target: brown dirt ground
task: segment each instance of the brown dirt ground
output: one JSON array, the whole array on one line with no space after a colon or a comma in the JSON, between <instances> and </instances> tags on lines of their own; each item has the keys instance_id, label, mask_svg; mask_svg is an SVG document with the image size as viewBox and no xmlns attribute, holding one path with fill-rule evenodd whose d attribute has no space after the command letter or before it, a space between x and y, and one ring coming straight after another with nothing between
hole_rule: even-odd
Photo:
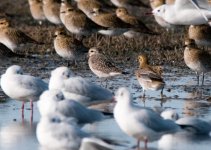
<instances>
[{"instance_id":1,"label":"brown dirt ground","mask_svg":"<svg viewBox=\"0 0 211 150\"><path fill-rule=\"evenodd\" d=\"M129 61L133 64L137 64L138 63L132 60L137 60L137 55L141 53L146 53L150 58L150 62L153 64L164 64L176 66L184 66L183 55L183 40L184 36L187 32L187 28L182 31L178 32L167 31L155 23L153 16L146 16L144 12L150 11L150 9L141 9L140 13L144 22L155 31L161 34L157 36L144 35L138 38L134 39L128 39L122 36L116 37L111 37L110 45L108 45L109 37L104 37L99 40L96 40L96 35L87 38L83 41L86 46L90 47L97 46L103 50L107 55L111 55L115 59L121 62ZM32 37L38 41L42 41L47 44L41 45L30 45L24 48L22 52L31 54L45 54L50 51L50 52L54 51L53 48L53 37L54 31L57 27L54 25L47 22L40 26L37 22L34 21L30 14L29 6L27 0L0 0L0 13L8 15L12 23L12 26L17 28L25 32Z\"/></svg>"}]
</instances>

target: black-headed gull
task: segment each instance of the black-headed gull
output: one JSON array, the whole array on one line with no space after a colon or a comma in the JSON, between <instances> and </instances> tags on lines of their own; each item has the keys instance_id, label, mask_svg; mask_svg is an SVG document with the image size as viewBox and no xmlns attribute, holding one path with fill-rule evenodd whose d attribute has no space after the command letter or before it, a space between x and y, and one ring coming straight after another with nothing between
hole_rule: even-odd
<instances>
[{"instance_id":1,"label":"black-headed gull","mask_svg":"<svg viewBox=\"0 0 211 150\"><path fill-rule=\"evenodd\" d=\"M117 123L122 130L127 134L137 139L137 145L139 149L140 141L144 141L145 143L145 148L147 148L147 142L150 141L154 141L159 139L163 134L172 133L176 132L180 130L180 127L171 120L165 120L157 113L150 109L137 106L132 103L132 98L130 93L127 88L119 88L115 96L115 101L116 99L117 103L114 109L114 117Z\"/></svg>"},{"instance_id":2,"label":"black-headed gull","mask_svg":"<svg viewBox=\"0 0 211 150\"><path fill-rule=\"evenodd\" d=\"M49 91L45 91L40 97L40 99L37 103L39 111L42 117L56 112L61 114L65 116L66 117L72 117L76 119L78 123L91 123L97 121L99 121L106 118L100 111L95 110L86 108L85 106L81 104L74 100L66 99L64 97L63 93L59 90L47 90Z\"/></svg>"},{"instance_id":3,"label":"black-headed gull","mask_svg":"<svg viewBox=\"0 0 211 150\"><path fill-rule=\"evenodd\" d=\"M62 90L66 98L75 100L79 102L84 105L89 106L89 105L101 103L111 101L113 98L113 94L108 90L89 81L79 76L74 76L73 72L71 71L66 67L59 67L57 68L51 72L51 77L49 83L49 89L57 89Z\"/></svg>"}]
</instances>

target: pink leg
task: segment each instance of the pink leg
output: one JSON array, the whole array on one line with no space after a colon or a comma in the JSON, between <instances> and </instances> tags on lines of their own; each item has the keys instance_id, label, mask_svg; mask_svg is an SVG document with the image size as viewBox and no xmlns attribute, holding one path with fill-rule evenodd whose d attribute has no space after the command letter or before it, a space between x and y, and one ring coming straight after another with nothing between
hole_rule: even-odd
<instances>
[{"instance_id":1,"label":"pink leg","mask_svg":"<svg viewBox=\"0 0 211 150\"><path fill-rule=\"evenodd\" d=\"M30 101L31 113L30 122L32 126L33 118L33 101Z\"/></svg>"}]
</instances>

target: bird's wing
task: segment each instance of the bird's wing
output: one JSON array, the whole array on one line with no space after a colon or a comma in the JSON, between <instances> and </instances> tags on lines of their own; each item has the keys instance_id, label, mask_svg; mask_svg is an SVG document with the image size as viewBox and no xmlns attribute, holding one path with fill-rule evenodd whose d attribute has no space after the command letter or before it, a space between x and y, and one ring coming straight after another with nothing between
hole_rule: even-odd
<instances>
[{"instance_id":1,"label":"bird's wing","mask_svg":"<svg viewBox=\"0 0 211 150\"><path fill-rule=\"evenodd\" d=\"M156 81L154 80L158 81L161 81L162 83L163 80L160 75L157 74L151 70L147 69L138 69L135 73L138 78L141 78L147 81Z\"/></svg>"},{"instance_id":2,"label":"bird's wing","mask_svg":"<svg viewBox=\"0 0 211 150\"><path fill-rule=\"evenodd\" d=\"M210 7L207 0L176 0L174 6L175 4L175 7L177 10L182 9L190 9L188 8L194 9L192 8L196 9L196 6L201 9L210 9Z\"/></svg>"}]
</instances>

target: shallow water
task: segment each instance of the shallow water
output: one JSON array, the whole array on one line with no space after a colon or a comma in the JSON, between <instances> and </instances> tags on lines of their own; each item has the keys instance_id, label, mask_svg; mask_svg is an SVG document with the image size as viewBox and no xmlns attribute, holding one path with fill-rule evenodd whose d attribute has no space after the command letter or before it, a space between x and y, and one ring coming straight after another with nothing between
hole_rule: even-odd
<instances>
[{"instance_id":1,"label":"shallow water","mask_svg":"<svg viewBox=\"0 0 211 150\"><path fill-rule=\"evenodd\" d=\"M114 92L119 86L127 86L133 94L134 100L136 104L148 107L154 107L173 108L178 112L180 116L188 116L192 115L207 120L211 120L211 111L210 104L211 106L210 92L211 78L209 74L205 76L205 86L201 87L196 86L196 78L194 73L187 68L183 69L167 67L164 76L166 84L164 92L164 98L160 99L160 92L147 91L146 94L145 103L141 97L142 91L134 75L133 74L125 76L116 77L110 80L107 85ZM20 109L21 105L21 102L9 99L1 91L0 116L0 150L14 150L18 149L25 150L29 149L34 150L41 149L36 138L36 125L40 118L40 116L35 103L33 121L30 125L30 107L27 103L25 110L25 120L22 122ZM197 150L201 149L206 150L210 149L211 139L203 137L195 137L184 134L179 134L175 135L167 135L157 142L149 143L149 149L168 149L177 150L186 149ZM37 58L29 60L27 59L12 59L0 69L1 74L7 69L5 68L13 64L18 64L24 67L24 71L47 80L50 75L50 71L57 67L62 65L60 59L49 56L42 57L41 55ZM87 125L83 128L88 132L105 137L120 141L130 147L134 146L136 143L135 139L129 137L123 133L113 119L108 119L103 121L95 123L91 125ZM87 69L87 66L84 66L85 69L73 69L77 74L87 78L100 84L100 80ZM133 70L127 70L133 73ZM103 85L107 84L103 81ZM129 148L121 148L125 150Z\"/></svg>"}]
</instances>

